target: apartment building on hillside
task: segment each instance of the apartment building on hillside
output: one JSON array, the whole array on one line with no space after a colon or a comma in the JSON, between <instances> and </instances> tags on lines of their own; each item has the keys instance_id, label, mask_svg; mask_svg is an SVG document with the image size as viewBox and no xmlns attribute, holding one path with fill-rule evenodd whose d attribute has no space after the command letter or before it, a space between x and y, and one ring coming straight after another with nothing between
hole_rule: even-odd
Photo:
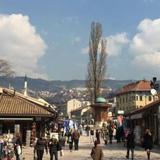
<instances>
[{"instance_id":1,"label":"apartment building on hillside","mask_svg":"<svg viewBox=\"0 0 160 160\"><path fill-rule=\"evenodd\" d=\"M150 91L151 91L150 81L142 80L126 85L117 93L116 98L116 104L117 110L122 110L126 113L128 113L129 112L145 106L150 103L154 101L154 98Z\"/></svg>"}]
</instances>

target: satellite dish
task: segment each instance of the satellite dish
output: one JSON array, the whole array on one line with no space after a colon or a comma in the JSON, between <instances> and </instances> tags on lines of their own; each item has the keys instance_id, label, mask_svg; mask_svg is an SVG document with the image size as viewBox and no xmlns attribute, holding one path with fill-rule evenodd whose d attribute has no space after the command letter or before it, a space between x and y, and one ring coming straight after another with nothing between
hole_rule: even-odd
<instances>
[{"instance_id":1,"label":"satellite dish","mask_svg":"<svg viewBox=\"0 0 160 160\"><path fill-rule=\"evenodd\" d=\"M151 93L153 96L157 94L157 91L155 89L151 89Z\"/></svg>"}]
</instances>

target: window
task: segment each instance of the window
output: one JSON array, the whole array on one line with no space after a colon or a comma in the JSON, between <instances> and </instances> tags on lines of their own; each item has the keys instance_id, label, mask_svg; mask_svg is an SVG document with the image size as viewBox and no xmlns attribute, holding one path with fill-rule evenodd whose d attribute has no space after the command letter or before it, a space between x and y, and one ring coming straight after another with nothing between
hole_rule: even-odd
<instances>
[{"instance_id":1,"label":"window","mask_svg":"<svg viewBox=\"0 0 160 160\"><path fill-rule=\"evenodd\" d=\"M142 96L140 96L140 101L142 101Z\"/></svg>"},{"instance_id":2,"label":"window","mask_svg":"<svg viewBox=\"0 0 160 160\"><path fill-rule=\"evenodd\" d=\"M138 101L138 96L136 96L136 101Z\"/></svg>"},{"instance_id":3,"label":"window","mask_svg":"<svg viewBox=\"0 0 160 160\"><path fill-rule=\"evenodd\" d=\"M149 101L152 101L152 97L150 95L148 98Z\"/></svg>"}]
</instances>

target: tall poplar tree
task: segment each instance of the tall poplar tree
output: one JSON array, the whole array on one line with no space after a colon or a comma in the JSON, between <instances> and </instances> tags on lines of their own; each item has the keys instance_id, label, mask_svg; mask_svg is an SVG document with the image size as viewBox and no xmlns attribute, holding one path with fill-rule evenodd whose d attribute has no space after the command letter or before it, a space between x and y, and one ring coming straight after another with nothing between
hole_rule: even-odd
<instances>
[{"instance_id":1,"label":"tall poplar tree","mask_svg":"<svg viewBox=\"0 0 160 160\"><path fill-rule=\"evenodd\" d=\"M106 59L107 55L106 48L106 41L103 37L102 39L102 26L100 23L94 22L91 25L91 29L89 41L89 57L88 68L88 72L86 82L87 90L88 88L88 93L91 99L90 98L91 103L95 103L96 102L96 98L100 95L100 90L102 86L102 83L105 78L106 66Z\"/></svg>"}]
</instances>

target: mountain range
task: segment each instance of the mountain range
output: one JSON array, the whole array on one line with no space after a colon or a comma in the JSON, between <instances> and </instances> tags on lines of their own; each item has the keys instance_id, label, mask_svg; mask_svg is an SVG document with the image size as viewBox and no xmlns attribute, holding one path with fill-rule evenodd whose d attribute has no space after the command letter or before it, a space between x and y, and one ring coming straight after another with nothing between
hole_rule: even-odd
<instances>
[{"instance_id":1,"label":"mountain range","mask_svg":"<svg viewBox=\"0 0 160 160\"><path fill-rule=\"evenodd\" d=\"M55 80L52 81L40 79L27 78L28 86L29 89L36 91L42 91L46 90L52 92L58 91L62 89L67 89L76 88L85 87L85 80L71 80L67 81ZM0 86L5 87L11 87L17 90L23 90L24 86L24 77L2 77L1 75L0 80ZM104 80L103 84L103 88L110 88L114 90L116 90L129 83L134 82L133 80L115 80L107 79L109 80Z\"/></svg>"}]
</instances>

